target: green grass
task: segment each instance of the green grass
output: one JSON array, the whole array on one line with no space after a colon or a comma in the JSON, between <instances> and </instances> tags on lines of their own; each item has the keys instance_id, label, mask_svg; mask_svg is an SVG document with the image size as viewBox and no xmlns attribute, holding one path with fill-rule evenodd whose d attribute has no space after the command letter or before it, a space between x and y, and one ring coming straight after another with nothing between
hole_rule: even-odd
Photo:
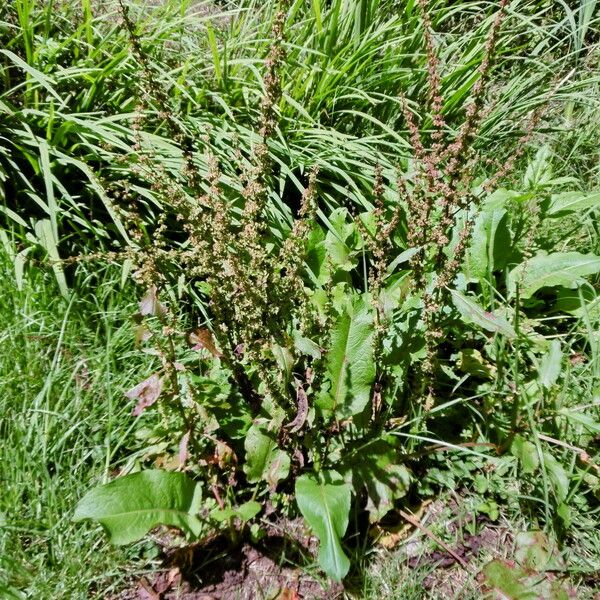
<instances>
[{"instance_id":1,"label":"green grass","mask_svg":"<svg viewBox=\"0 0 600 600\"><path fill-rule=\"evenodd\" d=\"M0 582L16 590L27 591L27 597L46 599L87 598L89 591L118 585L122 572L119 566L126 557L125 553L106 546L101 537L70 521L74 505L91 484L109 479L124 453L136 445L131 433L133 421L123 392L137 376L140 361L133 352L132 331L128 318L131 313L131 303L108 276L93 276L93 289L66 302L61 296L51 274L33 269L18 290L11 262L3 251L0 260L0 457Z\"/></svg>"}]
</instances>

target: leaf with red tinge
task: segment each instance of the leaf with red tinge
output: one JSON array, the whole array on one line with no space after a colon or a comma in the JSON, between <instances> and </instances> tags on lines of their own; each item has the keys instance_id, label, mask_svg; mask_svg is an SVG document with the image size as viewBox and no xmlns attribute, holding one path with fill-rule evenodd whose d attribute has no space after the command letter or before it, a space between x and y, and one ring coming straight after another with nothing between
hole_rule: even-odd
<instances>
[{"instance_id":1,"label":"leaf with red tinge","mask_svg":"<svg viewBox=\"0 0 600 600\"><path fill-rule=\"evenodd\" d=\"M130 399L137 399L138 403L133 411L133 416L138 416L147 408L157 401L162 391L163 385L163 379L156 373L155 373L125 393L126 397Z\"/></svg>"},{"instance_id":2,"label":"leaf with red tinge","mask_svg":"<svg viewBox=\"0 0 600 600\"><path fill-rule=\"evenodd\" d=\"M180 468L184 468L187 461L188 455L188 447L190 436L190 430L188 430L183 436L180 442L179 447L179 458Z\"/></svg>"},{"instance_id":3,"label":"leaf with red tinge","mask_svg":"<svg viewBox=\"0 0 600 600\"><path fill-rule=\"evenodd\" d=\"M543 573L533 569L529 569L518 564L513 561L496 559L487 564L483 569L479 577L482 584L483 597L487 600L571 600L576 598L576 590L552 572Z\"/></svg>"},{"instance_id":4,"label":"leaf with red tinge","mask_svg":"<svg viewBox=\"0 0 600 600\"><path fill-rule=\"evenodd\" d=\"M510 323L505 318L486 310L468 297L455 290L450 289L453 301L457 309L465 321L476 325L490 332L495 333L502 334L511 339L516 338L516 332Z\"/></svg>"},{"instance_id":5,"label":"leaf with red tinge","mask_svg":"<svg viewBox=\"0 0 600 600\"><path fill-rule=\"evenodd\" d=\"M205 329L199 329L193 332L189 336L189 340L192 345L192 349L198 351L202 349L207 349L215 358L219 358L223 355L216 346L212 332L208 329L204 328Z\"/></svg>"},{"instance_id":6,"label":"leaf with red tinge","mask_svg":"<svg viewBox=\"0 0 600 600\"><path fill-rule=\"evenodd\" d=\"M146 316L150 315L160 317L165 317L167 310L165 305L160 302L158 298L158 291L157 287L153 285L148 290L142 299L139 304L139 308L141 316Z\"/></svg>"}]
</instances>

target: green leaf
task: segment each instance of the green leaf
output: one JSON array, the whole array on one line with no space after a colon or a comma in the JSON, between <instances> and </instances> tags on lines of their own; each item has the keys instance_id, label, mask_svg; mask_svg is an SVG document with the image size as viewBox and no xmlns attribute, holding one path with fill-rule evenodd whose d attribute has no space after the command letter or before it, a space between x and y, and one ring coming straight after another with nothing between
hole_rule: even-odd
<instances>
[{"instance_id":1,"label":"green leaf","mask_svg":"<svg viewBox=\"0 0 600 600\"><path fill-rule=\"evenodd\" d=\"M35 225L35 232L39 243L46 251L50 260L61 294L68 299L69 295L69 291L58 251L58 242L54 234L52 225L50 220L44 219L39 221Z\"/></svg>"},{"instance_id":2,"label":"green leaf","mask_svg":"<svg viewBox=\"0 0 600 600\"><path fill-rule=\"evenodd\" d=\"M374 334L373 319L369 304L361 297L342 311L333 327L330 347L326 355L326 372L329 388L318 400L319 406L324 410L334 412L337 418L345 418L361 413L371 399L371 391L376 372L373 350L373 338Z\"/></svg>"},{"instance_id":3,"label":"green leaf","mask_svg":"<svg viewBox=\"0 0 600 600\"><path fill-rule=\"evenodd\" d=\"M463 348L458 354L458 365L460 370L465 373L478 377L489 379L493 379L497 372L496 367L484 358L482 354L477 349L471 348Z\"/></svg>"},{"instance_id":4,"label":"green leaf","mask_svg":"<svg viewBox=\"0 0 600 600\"><path fill-rule=\"evenodd\" d=\"M521 297L525 299L531 298L539 289L546 287L560 286L574 288L584 283L583 277L600 273L600 257L590 254L585 255L577 252L568 252L566 253L540 254L521 264L511 271L508 278L508 288L513 295L518 284L519 285Z\"/></svg>"},{"instance_id":5,"label":"green leaf","mask_svg":"<svg viewBox=\"0 0 600 600\"><path fill-rule=\"evenodd\" d=\"M316 225L311 231L308 237L307 241L305 261L307 265L309 273L318 284L324 284L327 280L329 276L329 271L327 261L327 250L325 244L326 237L322 228Z\"/></svg>"},{"instance_id":6,"label":"green leaf","mask_svg":"<svg viewBox=\"0 0 600 600\"><path fill-rule=\"evenodd\" d=\"M544 532L540 531L530 531L526 532L519 532L515 537L515 560L522 566L528 569L537 570L544 570L548 565L552 557L552 546L548 538Z\"/></svg>"},{"instance_id":7,"label":"green leaf","mask_svg":"<svg viewBox=\"0 0 600 600\"><path fill-rule=\"evenodd\" d=\"M288 476L290 464L290 457L278 447L276 433L267 430L266 425L254 424L247 433L244 445L246 452L246 461L243 468L249 483L256 483L260 481L266 481L271 488L275 487L278 481Z\"/></svg>"},{"instance_id":8,"label":"green leaf","mask_svg":"<svg viewBox=\"0 0 600 600\"><path fill-rule=\"evenodd\" d=\"M586 195L580 192L568 192L551 196L550 204L546 214L548 217L560 217L567 214L575 212L579 212L600 206L600 192L596 191Z\"/></svg>"},{"instance_id":9,"label":"green leaf","mask_svg":"<svg viewBox=\"0 0 600 600\"><path fill-rule=\"evenodd\" d=\"M248 521L254 518L261 510L262 506L259 502L251 500L241 505L236 509L236 513L242 521Z\"/></svg>"},{"instance_id":10,"label":"green leaf","mask_svg":"<svg viewBox=\"0 0 600 600\"><path fill-rule=\"evenodd\" d=\"M597 296L593 288L589 286L585 286L573 290L562 288L558 290L556 301L553 307L553 312L564 312L572 314L578 317L589 317L592 321L600 318L600 296Z\"/></svg>"},{"instance_id":11,"label":"green leaf","mask_svg":"<svg viewBox=\"0 0 600 600\"><path fill-rule=\"evenodd\" d=\"M349 485L341 482L339 476L334 472L329 472L328 482L320 481L311 475L302 475L296 482L296 499L301 513L320 541L320 545L318 557L320 566L328 576L337 581L341 581L348 572L351 563L342 548L341 541L347 529L349 516L351 496L351 490Z\"/></svg>"},{"instance_id":12,"label":"green leaf","mask_svg":"<svg viewBox=\"0 0 600 600\"><path fill-rule=\"evenodd\" d=\"M77 505L74 516L75 521L89 519L99 522L107 532L113 544L126 544L139 540L150 530L159 525L175 526L187 535L196 537L201 534L202 524L198 518L201 500L201 487L184 473L170 472L158 470L149 470L124 476L109 483L90 490Z\"/></svg>"},{"instance_id":13,"label":"green leaf","mask_svg":"<svg viewBox=\"0 0 600 600\"><path fill-rule=\"evenodd\" d=\"M450 290L455 306L463 318L466 322L475 324L488 331L505 335L510 338L514 338L516 334L512 326L502 317L486 310L466 296L455 290Z\"/></svg>"},{"instance_id":14,"label":"green leaf","mask_svg":"<svg viewBox=\"0 0 600 600\"><path fill-rule=\"evenodd\" d=\"M55 85L55 81L40 71L30 65L14 53L9 50L4 49L0 49L0 52L9 58L14 64L25 72L51 95L61 104L64 102L54 89Z\"/></svg>"},{"instance_id":15,"label":"green leaf","mask_svg":"<svg viewBox=\"0 0 600 600\"><path fill-rule=\"evenodd\" d=\"M347 211L345 208L338 208L332 212L329 218L329 230L327 233L324 244L330 258L334 265L345 271L350 271L357 265L357 261L354 255L354 247L356 246L358 238L355 225L346 221Z\"/></svg>"},{"instance_id":16,"label":"green leaf","mask_svg":"<svg viewBox=\"0 0 600 600\"><path fill-rule=\"evenodd\" d=\"M302 336L300 334L297 330L294 330L293 338L294 344L295 349L299 354L309 356L314 359L318 359L321 358L321 350L318 344L313 341L312 340Z\"/></svg>"},{"instance_id":17,"label":"green leaf","mask_svg":"<svg viewBox=\"0 0 600 600\"><path fill-rule=\"evenodd\" d=\"M521 568L500 560L494 560L486 565L482 571L485 584L489 591L488 597L495 600L500 598L512 600L536 600L536 595L534 591L529 589L520 580L526 576L526 571Z\"/></svg>"},{"instance_id":18,"label":"green leaf","mask_svg":"<svg viewBox=\"0 0 600 600\"><path fill-rule=\"evenodd\" d=\"M552 178L551 151L550 147L546 145L539 148L533 160L528 164L524 178L525 187L532 188L543 186L550 182Z\"/></svg>"},{"instance_id":19,"label":"green leaf","mask_svg":"<svg viewBox=\"0 0 600 600\"><path fill-rule=\"evenodd\" d=\"M539 458L536 446L531 442L527 440L521 435L516 435L511 444L511 452L519 461L521 465L523 473L528 474L534 473L539 468Z\"/></svg>"},{"instance_id":20,"label":"green leaf","mask_svg":"<svg viewBox=\"0 0 600 600\"><path fill-rule=\"evenodd\" d=\"M559 504L565 501L568 495L570 482L569 481L569 477L563 466L548 452L543 452L544 464Z\"/></svg>"},{"instance_id":21,"label":"green leaf","mask_svg":"<svg viewBox=\"0 0 600 600\"><path fill-rule=\"evenodd\" d=\"M222 509L217 508L211 511L211 517L216 521L223 522L236 517L245 522L249 521L253 518L260 512L262 505L256 501L251 500L237 507L229 507Z\"/></svg>"},{"instance_id":22,"label":"green leaf","mask_svg":"<svg viewBox=\"0 0 600 600\"><path fill-rule=\"evenodd\" d=\"M596 434L600 434L600 422L594 418L591 414L583 414L575 409L570 411L568 408L563 408L556 412L558 414L573 422L571 425L576 423L581 425L590 432ZM597 399L595 403L598 403Z\"/></svg>"},{"instance_id":23,"label":"green leaf","mask_svg":"<svg viewBox=\"0 0 600 600\"><path fill-rule=\"evenodd\" d=\"M467 276L479 279L487 279L490 272L502 269L506 264L510 254L511 242L510 232L508 228L508 212L504 209L497 209L493 210L484 210L477 218L474 225L471 246L467 255Z\"/></svg>"},{"instance_id":24,"label":"green leaf","mask_svg":"<svg viewBox=\"0 0 600 600\"><path fill-rule=\"evenodd\" d=\"M539 370L539 378L541 385L547 389L551 388L557 381L561 371L561 366L563 355L561 349L561 345L558 339L553 340L549 351L542 359Z\"/></svg>"},{"instance_id":25,"label":"green leaf","mask_svg":"<svg viewBox=\"0 0 600 600\"><path fill-rule=\"evenodd\" d=\"M345 475L346 471L351 473L353 483L355 491L358 492L365 487L368 495L367 508L371 522L377 522L387 514L394 506L394 501L405 496L410 486L411 480L410 472L403 464L399 464L400 459L398 451L389 443L384 440L376 440L366 445L362 445L358 454L351 453L349 458L344 459L339 471Z\"/></svg>"}]
</instances>

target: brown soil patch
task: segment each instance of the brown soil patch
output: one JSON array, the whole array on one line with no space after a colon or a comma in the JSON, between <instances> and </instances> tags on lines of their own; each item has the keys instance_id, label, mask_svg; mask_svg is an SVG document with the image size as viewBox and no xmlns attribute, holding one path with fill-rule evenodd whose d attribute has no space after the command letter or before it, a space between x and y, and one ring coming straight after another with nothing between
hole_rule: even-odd
<instances>
[{"instance_id":1,"label":"brown soil patch","mask_svg":"<svg viewBox=\"0 0 600 600\"><path fill-rule=\"evenodd\" d=\"M311 560L317 541L307 535L304 525L297 519L273 527L262 541L255 545L245 544L236 549L229 548L223 538L214 539L209 543L195 545L166 552L163 558L164 569L152 575L133 582L131 586L109 600L322 600L334 600L340 597L344 588L340 585L322 585L301 569L292 565L306 563L307 559ZM286 533L285 537L280 534L283 528Z\"/></svg>"}]
</instances>

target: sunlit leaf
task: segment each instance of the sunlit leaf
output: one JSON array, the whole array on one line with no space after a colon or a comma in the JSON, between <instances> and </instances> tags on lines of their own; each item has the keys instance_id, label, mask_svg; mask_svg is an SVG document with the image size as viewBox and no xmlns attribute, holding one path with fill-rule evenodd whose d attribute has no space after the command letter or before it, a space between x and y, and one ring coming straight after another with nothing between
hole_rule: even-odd
<instances>
[{"instance_id":1,"label":"sunlit leaf","mask_svg":"<svg viewBox=\"0 0 600 600\"><path fill-rule=\"evenodd\" d=\"M321 474L328 479L327 483L311 475L303 475L297 479L295 488L296 494L296 500L301 513L319 540L320 544L318 557L320 565L328 576L338 581L342 580L348 572L351 564L341 545L341 541L347 529L349 516L351 496L350 486L342 482L336 473Z\"/></svg>"},{"instance_id":2,"label":"sunlit leaf","mask_svg":"<svg viewBox=\"0 0 600 600\"><path fill-rule=\"evenodd\" d=\"M576 252L567 252L563 253L540 254L518 266L510 272L508 280L508 288L513 294L518 284L521 297L527 300L540 289L546 287L561 286L569 288L574 288L585 282L584 277L600 273L600 257L590 254L583 254Z\"/></svg>"},{"instance_id":3,"label":"sunlit leaf","mask_svg":"<svg viewBox=\"0 0 600 600\"><path fill-rule=\"evenodd\" d=\"M77 521L88 519L98 522L104 527L114 544L126 544L139 540L150 530L160 524L178 528L187 535L198 536L202 530L202 524L198 518L201 504L201 489L199 485L183 473L170 472L158 470L149 470L124 476L89 491L78 504L73 518Z\"/></svg>"},{"instance_id":4,"label":"sunlit leaf","mask_svg":"<svg viewBox=\"0 0 600 600\"><path fill-rule=\"evenodd\" d=\"M516 334L511 324L502 317L492 312L487 311L472 300L466 296L455 290L450 290L455 305L461 315L466 321L477 325L490 332L502 334L510 338L514 338Z\"/></svg>"},{"instance_id":5,"label":"sunlit leaf","mask_svg":"<svg viewBox=\"0 0 600 600\"><path fill-rule=\"evenodd\" d=\"M351 306L347 306L334 323L329 350L326 355L326 374L329 387L319 399L319 404L324 410L334 412L337 418L344 418L360 413L371 399L371 391L375 376L375 363L373 353L373 339L374 333L373 318L370 306L363 298L357 298Z\"/></svg>"}]
</instances>

